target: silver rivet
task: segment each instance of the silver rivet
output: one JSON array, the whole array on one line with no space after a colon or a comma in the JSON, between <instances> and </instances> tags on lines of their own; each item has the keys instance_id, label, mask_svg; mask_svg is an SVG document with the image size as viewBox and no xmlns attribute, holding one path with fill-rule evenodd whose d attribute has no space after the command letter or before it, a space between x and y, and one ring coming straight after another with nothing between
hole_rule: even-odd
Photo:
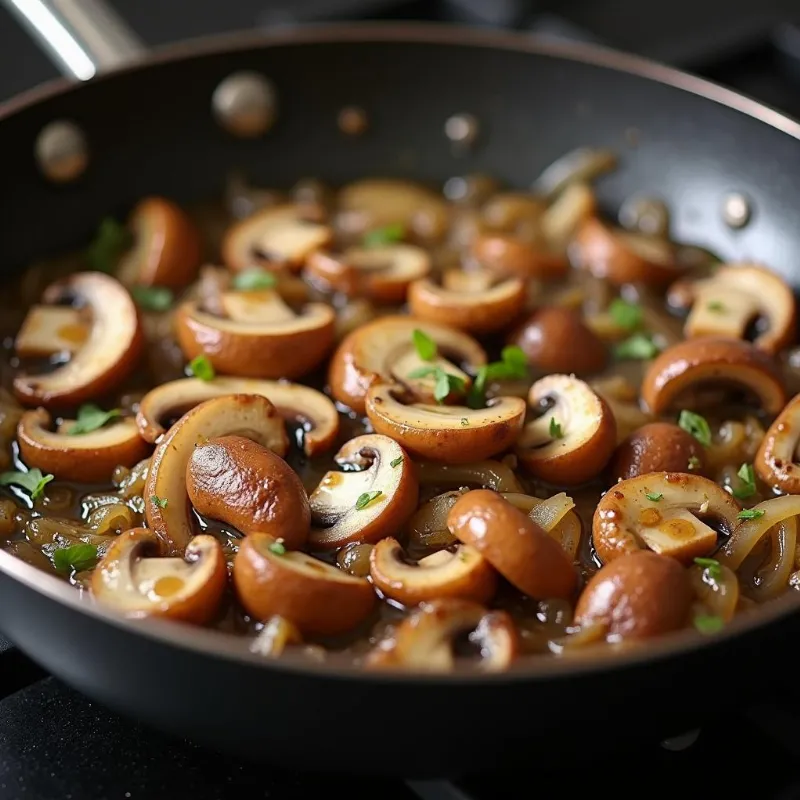
<instances>
[{"instance_id":1,"label":"silver rivet","mask_svg":"<svg viewBox=\"0 0 800 800\"><path fill-rule=\"evenodd\" d=\"M445 127L445 134L450 141L459 146L468 147L472 145L477 139L479 132L479 124L477 118L467 113L455 114L446 120Z\"/></svg>"},{"instance_id":2,"label":"silver rivet","mask_svg":"<svg viewBox=\"0 0 800 800\"><path fill-rule=\"evenodd\" d=\"M363 134L366 130L368 126L368 118L366 112L362 108L354 106L349 106L342 109L339 113L337 119L337 124L341 132L346 135L355 137Z\"/></svg>"},{"instance_id":3,"label":"silver rivet","mask_svg":"<svg viewBox=\"0 0 800 800\"><path fill-rule=\"evenodd\" d=\"M734 229L740 229L746 226L750 220L752 215L752 209L750 200L744 195L740 193L732 193L725 198L723 209L723 217L725 224Z\"/></svg>"},{"instance_id":4,"label":"silver rivet","mask_svg":"<svg viewBox=\"0 0 800 800\"><path fill-rule=\"evenodd\" d=\"M672 738L666 739L661 742L661 747L666 750L674 752L679 752L687 749L693 745L698 739L700 735L700 729L696 729Z\"/></svg>"},{"instance_id":5,"label":"silver rivet","mask_svg":"<svg viewBox=\"0 0 800 800\"><path fill-rule=\"evenodd\" d=\"M243 138L254 138L263 134L272 127L277 115L277 97L274 87L266 77L254 71L242 71L233 73L223 80L215 90L212 99L212 109L219 123L233 135Z\"/></svg>"},{"instance_id":6,"label":"silver rivet","mask_svg":"<svg viewBox=\"0 0 800 800\"><path fill-rule=\"evenodd\" d=\"M85 136L75 123L64 120L58 120L50 123L43 128L37 137L34 149L35 158L42 173L52 182L65 183L74 180L84 172L88 164L88 147Z\"/></svg>"}]
</instances>

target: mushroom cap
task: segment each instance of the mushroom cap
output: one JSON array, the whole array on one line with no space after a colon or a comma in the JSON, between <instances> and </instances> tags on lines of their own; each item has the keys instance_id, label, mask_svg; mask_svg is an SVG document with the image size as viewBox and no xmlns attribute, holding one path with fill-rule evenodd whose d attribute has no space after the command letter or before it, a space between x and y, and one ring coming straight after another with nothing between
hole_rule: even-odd
<instances>
[{"instance_id":1,"label":"mushroom cap","mask_svg":"<svg viewBox=\"0 0 800 800\"><path fill-rule=\"evenodd\" d=\"M67 363L46 374L38 375L17 375L13 384L15 393L22 403L42 405L50 409L73 406L103 395L118 386L135 368L143 347L143 334L136 306L127 290L114 278L100 272L83 272L74 274L48 287L43 296L44 304L55 304L71 298L76 298L90 309L92 322L89 337Z\"/></svg>"},{"instance_id":2,"label":"mushroom cap","mask_svg":"<svg viewBox=\"0 0 800 800\"><path fill-rule=\"evenodd\" d=\"M302 313L289 319L260 323L244 322L218 317L200 310L196 302L188 301L179 307L175 315L176 335L181 348L188 361L200 355L207 357L218 372L241 377L279 379L300 377L313 370L325 357L333 345L335 336L335 312L325 303L311 303L304 308Z\"/></svg>"},{"instance_id":3,"label":"mushroom cap","mask_svg":"<svg viewBox=\"0 0 800 800\"><path fill-rule=\"evenodd\" d=\"M705 450L696 438L675 424L663 422L653 422L644 425L632 433L618 446L610 465L610 474L613 481L624 480L653 472L688 472L690 460L697 459L698 463L696 471L702 473L703 464L705 459Z\"/></svg>"},{"instance_id":4,"label":"mushroom cap","mask_svg":"<svg viewBox=\"0 0 800 800\"><path fill-rule=\"evenodd\" d=\"M525 418L525 401L515 397L502 397L491 399L487 408L477 409L456 405L403 404L394 396L402 390L396 385L375 384L368 390L366 405L366 413L375 431L398 441L408 452L425 459L453 464L472 462L488 458L511 447L519 436Z\"/></svg>"},{"instance_id":5,"label":"mushroom cap","mask_svg":"<svg viewBox=\"0 0 800 800\"><path fill-rule=\"evenodd\" d=\"M327 396L311 387L285 381L272 381L217 376L213 381L206 381L196 378L186 378L164 383L152 389L140 401L136 419L142 439L151 443L156 443L165 432L164 422L187 411L205 400L224 395L237 394L263 395L272 403L284 419L301 422L304 427L304 452L311 457L332 448L339 431L339 416L335 406Z\"/></svg>"},{"instance_id":6,"label":"mushroom cap","mask_svg":"<svg viewBox=\"0 0 800 800\"><path fill-rule=\"evenodd\" d=\"M157 556L159 548L158 541L151 531L139 528L127 531L116 538L94 571L92 577L92 592L96 600L131 617L164 617L199 624L205 624L217 613L227 581L227 567L221 545L213 536L200 535L189 541L183 558Z\"/></svg>"},{"instance_id":7,"label":"mushroom cap","mask_svg":"<svg viewBox=\"0 0 800 800\"><path fill-rule=\"evenodd\" d=\"M520 591L536 599L571 598L577 584L577 574L569 558L559 544L529 517L496 492L482 489L467 492L459 498L448 513L447 524L450 531L462 542L474 548L499 572Z\"/></svg>"},{"instance_id":8,"label":"mushroom cap","mask_svg":"<svg viewBox=\"0 0 800 800\"><path fill-rule=\"evenodd\" d=\"M366 434L349 440L335 456L335 461L349 471L329 471L309 497L313 526L310 539L312 548L316 550L336 549L352 542L375 542L400 530L417 507L419 485L415 465L400 445L388 437L376 434ZM379 492L371 501L359 508L358 499L373 492ZM352 471L352 467L360 467L359 471Z\"/></svg>"},{"instance_id":9,"label":"mushroom cap","mask_svg":"<svg viewBox=\"0 0 800 800\"><path fill-rule=\"evenodd\" d=\"M449 327L406 316L395 315L383 317L361 326L347 336L341 343L330 360L329 371L329 384L334 398L362 415L365 411L365 399L370 386L377 383L394 381L398 363L403 357L415 354L413 335L414 329L419 329L435 342L441 355L454 361L467 363L476 368L486 364L486 353L476 340L466 334Z\"/></svg>"},{"instance_id":10,"label":"mushroom cap","mask_svg":"<svg viewBox=\"0 0 800 800\"><path fill-rule=\"evenodd\" d=\"M52 416L43 408L25 412L20 419L17 429L17 439L22 459L28 466L38 468L45 474L49 473L61 480L89 483L108 482L116 466L131 467L148 456L149 445L140 437L135 421L130 418L121 418L93 431L78 435L70 435L71 421L64 423L57 432L51 430Z\"/></svg>"},{"instance_id":11,"label":"mushroom cap","mask_svg":"<svg viewBox=\"0 0 800 800\"><path fill-rule=\"evenodd\" d=\"M758 449L754 462L755 470L764 483L776 490L789 494L800 494L800 464L797 459L798 446L800 442L800 393L790 400L768 429Z\"/></svg>"},{"instance_id":12,"label":"mushroom cap","mask_svg":"<svg viewBox=\"0 0 800 800\"><path fill-rule=\"evenodd\" d=\"M234 561L233 578L237 596L249 615L263 621L277 614L291 621L305 635L335 635L348 632L365 620L373 610L377 600L371 584L365 579L355 577L299 551L276 552L269 548L275 544L275 539L265 534L257 533L243 539Z\"/></svg>"},{"instance_id":13,"label":"mushroom cap","mask_svg":"<svg viewBox=\"0 0 800 800\"><path fill-rule=\"evenodd\" d=\"M524 282L517 278L509 278L477 291L461 291L441 286L430 279L424 278L411 283L408 297L411 313L418 318L445 324L459 330L475 333L485 333L505 328L517 317L523 307L526 295Z\"/></svg>"},{"instance_id":14,"label":"mushroom cap","mask_svg":"<svg viewBox=\"0 0 800 800\"><path fill-rule=\"evenodd\" d=\"M488 231L475 237L472 247L472 255L485 268L499 275L548 280L556 280L564 277L569 272L569 262L564 251L551 251L541 244L529 242L516 236Z\"/></svg>"},{"instance_id":15,"label":"mushroom cap","mask_svg":"<svg viewBox=\"0 0 800 800\"><path fill-rule=\"evenodd\" d=\"M734 384L750 391L758 397L765 412L776 415L786 404L786 393L783 377L777 364L770 356L750 343L736 339L716 338L699 338L680 342L664 350L650 365L644 377L641 392L642 399L652 414L663 414L676 404L686 390L714 382L725 385Z\"/></svg>"},{"instance_id":16,"label":"mushroom cap","mask_svg":"<svg viewBox=\"0 0 800 800\"><path fill-rule=\"evenodd\" d=\"M170 545L171 552L181 554L193 535L193 528L190 516L186 480L186 469L196 446L209 439L236 434L243 435L282 456L288 451L288 439L283 422L270 402L261 395L235 394L214 398L199 404L180 418L166 433L152 456L144 492L147 525ZM164 507L152 499L167 501Z\"/></svg>"},{"instance_id":17,"label":"mushroom cap","mask_svg":"<svg viewBox=\"0 0 800 800\"><path fill-rule=\"evenodd\" d=\"M606 402L584 382L571 375L550 375L533 383L529 392L528 406L537 410L544 408L544 412L525 426L516 448L520 461L531 474L550 483L562 486L575 486L594 478L602 471L613 453L616 442L616 425L614 416ZM560 437L553 435L554 426L558 426Z\"/></svg>"},{"instance_id":18,"label":"mushroom cap","mask_svg":"<svg viewBox=\"0 0 800 800\"><path fill-rule=\"evenodd\" d=\"M700 519L709 519L728 533L736 528L740 507L736 500L716 483L699 475L682 473L655 472L622 481L611 487L598 503L593 517L592 540L597 555L604 564L645 547L689 565L695 558L709 555L717 548L717 531Z\"/></svg>"},{"instance_id":19,"label":"mushroom cap","mask_svg":"<svg viewBox=\"0 0 800 800\"><path fill-rule=\"evenodd\" d=\"M390 537L379 541L370 554L370 576L374 585L386 596L407 606L442 598L459 598L485 604L491 599L497 589L497 577L493 568L475 548L460 543L454 550L441 550L423 558L413 565L406 560L402 547L396 539Z\"/></svg>"},{"instance_id":20,"label":"mushroom cap","mask_svg":"<svg viewBox=\"0 0 800 800\"><path fill-rule=\"evenodd\" d=\"M679 281L670 288L667 302L678 307L692 307L683 330L687 338L710 336L744 339L749 324L757 317L767 318L769 324L767 330L757 335L753 341L755 346L773 355L794 342L796 335L797 315L794 294L785 281L770 270L754 264L729 264L718 268L712 276L703 279Z\"/></svg>"}]
</instances>

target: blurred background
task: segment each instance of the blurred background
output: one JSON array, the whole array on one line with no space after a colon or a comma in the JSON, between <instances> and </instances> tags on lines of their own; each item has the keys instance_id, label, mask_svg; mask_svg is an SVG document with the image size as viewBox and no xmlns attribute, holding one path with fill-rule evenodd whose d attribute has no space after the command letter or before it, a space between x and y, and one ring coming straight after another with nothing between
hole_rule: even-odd
<instances>
[{"instance_id":1,"label":"blurred background","mask_svg":"<svg viewBox=\"0 0 800 800\"><path fill-rule=\"evenodd\" d=\"M674 0L668 3L650 3L632 0L168 0L111 0L111 4L151 47L189 38L224 32L336 20L377 19L408 19L431 20L527 31L541 35L596 41L688 69L740 90L785 111L800 116L800 0ZM0 101L59 74L32 42L5 8L0 6Z\"/></svg>"}]
</instances>

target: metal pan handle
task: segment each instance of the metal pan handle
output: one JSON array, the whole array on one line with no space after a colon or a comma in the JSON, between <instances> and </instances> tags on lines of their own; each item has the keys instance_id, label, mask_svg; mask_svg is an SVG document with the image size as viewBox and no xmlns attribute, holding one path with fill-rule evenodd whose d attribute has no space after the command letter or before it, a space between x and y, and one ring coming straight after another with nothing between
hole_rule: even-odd
<instances>
[{"instance_id":1,"label":"metal pan handle","mask_svg":"<svg viewBox=\"0 0 800 800\"><path fill-rule=\"evenodd\" d=\"M147 47L120 16L102 0L0 0L23 25L66 77L80 81L88 80L100 72L111 70L143 59L147 53Z\"/></svg>"}]
</instances>

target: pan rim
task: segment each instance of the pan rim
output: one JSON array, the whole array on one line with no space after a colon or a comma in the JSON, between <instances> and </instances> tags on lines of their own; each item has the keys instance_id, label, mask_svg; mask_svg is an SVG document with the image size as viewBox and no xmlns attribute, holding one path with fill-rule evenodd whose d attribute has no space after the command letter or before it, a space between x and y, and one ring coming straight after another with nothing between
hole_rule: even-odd
<instances>
[{"instance_id":1,"label":"pan rim","mask_svg":"<svg viewBox=\"0 0 800 800\"><path fill-rule=\"evenodd\" d=\"M212 658L235 662L269 672L289 673L333 681L357 681L371 685L396 684L464 686L515 685L615 672L664 661L709 648L717 648L737 637L763 629L799 612L800 604L791 594L773 601L756 612L734 620L721 632L705 639L693 631L682 631L620 653L611 648L577 658L530 657L504 673L422 674L315 663L289 656L271 661L242 647L244 638L166 620L131 620L99 605L54 576L48 575L6 552L0 550L0 574L68 608L134 635L144 636L159 644L189 650ZM88 83L95 83L177 62L261 48L347 42L393 42L507 50L588 64L636 76L693 94L749 116L800 141L800 122L768 105L706 79L648 59L593 44L548 41L522 32L491 31L447 24L419 23L337 23L302 26L270 32L242 32L202 37L157 48L143 61L98 75ZM19 114L52 98L80 90L84 85L59 77L24 92L0 104L0 120Z\"/></svg>"}]
</instances>

